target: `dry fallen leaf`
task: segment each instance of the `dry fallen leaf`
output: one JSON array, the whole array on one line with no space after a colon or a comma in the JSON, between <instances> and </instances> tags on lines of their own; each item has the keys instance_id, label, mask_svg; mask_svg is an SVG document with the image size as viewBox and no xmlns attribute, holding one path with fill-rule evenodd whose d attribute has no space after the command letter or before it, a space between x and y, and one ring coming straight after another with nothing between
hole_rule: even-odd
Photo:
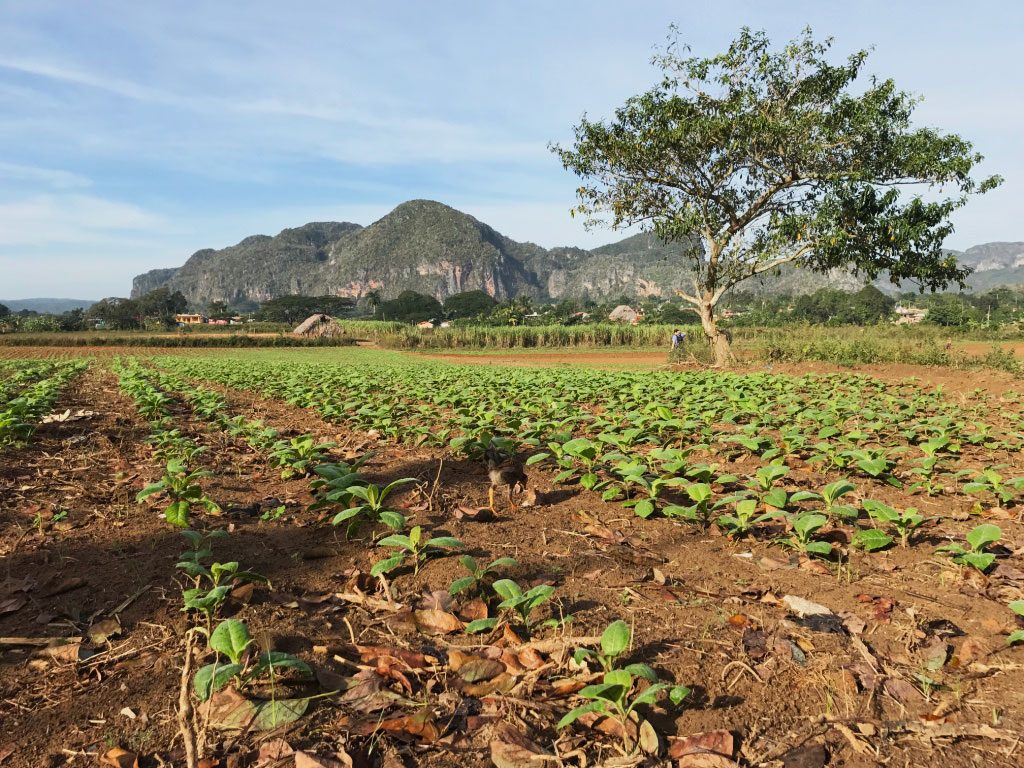
<instances>
[{"instance_id":1,"label":"dry fallen leaf","mask_svg":"<svg viewBox=\"0 0 1024 768\"><path fill-rule=\"evenodd\" d=\"M118 747L111 749L101 756L99 764L113 768L138 768L138 759L136 754L127 751Z\"/></svg>"},{"instance_id":2,"label":"dry fallen leaf","mask_svg":"<svg viewBox=\"0 0 1024 768\"><path fill-rule=\"evenodd\" d=\"M413 611L413 619L418 630L423 633L433 635L454 633L462 630L465 625L453 614L445 611L429 609Z\"/></svg>"},{"instance_id":3,"label":"dry fallen leaf","mask_svg":"<svg viewBox=\"0 0 1024 768\"><path fill-rule=\"evenodd\" d=\"M121 626L119 621L115 618L109 618L93 624L88 630L87 635L94 645L101 645L106 642L109 638L118 636L121 632Z\"/></svg>"},{"instance_id":4,"label":"dry fallen leaf","mask_svg":"<svg viewBox=\"0 0 1024 768\"><path fill-rule=\"evenodd\" d=\"M60 582L48 591L44 593L43 597L51 597L59 595L87 586L87 581L81 577L70 577Z\"/></svg>"},{"instance_id":5,"label":"dry fallen leaf","mask_svg":"<svg viewBox=\"0 0 1024 768\"><path fill-rule=\"evenodd\" d=\"M957 657L961 666L966 666L973 662L985 657L990 653L990 649L986 641L977 637L967 637L961 644L957 653Z\"/></svg>"},{"instance_id":6,"label":"dry fallen leaf","mask_svg":"<svg viewBox=\"0 0 1024 768\"><path fill-rule=\"evenodd\" d=\"M11 613L21 609L29 600L22 594L21 596L14 596L0 600L0 615Z\"/></svg>"},{"instance_id":7,"label":"dry fallen leaf","mask_svg":"<svg viewBox=\"0 0 1024 768\"><path fill-rule=\"evenodd\" d=\"M731 758L735 748L734 738L731 732L727 730L721 729L719 730L697 733L678 739L674 739L669 749L669 757L678 758L686 755L712 753Z\"/></svg>"},{"instance_id":8,"label":"dry fallen leaf","mask_svg":"<svg viewBox=\"0 0 1024 768\"><path fill-rule=\"evenodd\" d=\"M294 764L295 768L352 768L353 764L352 758L346 752L338 752L333 755L317 755L308 753L301 751L295 752L295 759Z\"/></svg>"},{"instance_id":9,"label":"dry fallen leaf","mask_svg":"<svg viewBox=\"0 0 1024 768\"><path fill-rule=\"evenodd\" d=\"M459 671L459 675L464 682L469 683L476 683L490 680L505 672L507 667L501 662L496 660L477 658L468 661L461 665Z\"/></svg>"},{"instance_id":10,"label":"dry fallen leaf","mask_svg":"<svg viewBox=\"0 0 1024 768\"><path fill-rule=\"evenodd\" d=\"M700 754L690 754L679 758L676 764L677 768L739 768L739 764L732 760L723 756L711 753L704 753Z\"/></svg>"},{"instance_id":11,"label":"dry fallen leaf","mask_svg":"<svg viewBox=\"0 0 1024 768\"><path fill-rule=\"evenodd\" d=\"M536 768L547 761L553 761L557 759L548 753L510 724L502 722L494 726L492 737L490 744L491 760L496 768Z\"/></svg>"}]
</instances>

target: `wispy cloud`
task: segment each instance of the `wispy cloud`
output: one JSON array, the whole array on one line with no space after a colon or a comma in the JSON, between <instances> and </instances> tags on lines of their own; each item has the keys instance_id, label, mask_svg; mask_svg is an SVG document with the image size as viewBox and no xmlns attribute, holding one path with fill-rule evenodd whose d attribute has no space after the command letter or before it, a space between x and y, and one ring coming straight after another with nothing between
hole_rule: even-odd
<instances>
[{"instance_id":1,"label":"wispy cloud","mask_svg":"<svg viewBox=\"0 0 1024 768\"><path fill-rule=\"evenodd\" d=\"M84 176L64 170L40 167L0 161L0 189L7 182L38 184L56 189L66 189L83 188L91 186L91 180Z\"/></svg>"},{"instance_id":2,"label":"wispy cloud","mask_svg":"<svg viewBox=\"0 0 1024 768\"><path fill-rule=\"evenodd\" d=\"M34 196L8 202L0 202L0 246L38 246L48 244L82 244L97 245L106 244L124 233L153 233L167 225L163 217L132 204L81 194L49 195Z\"/></svg>"}]
</instances>

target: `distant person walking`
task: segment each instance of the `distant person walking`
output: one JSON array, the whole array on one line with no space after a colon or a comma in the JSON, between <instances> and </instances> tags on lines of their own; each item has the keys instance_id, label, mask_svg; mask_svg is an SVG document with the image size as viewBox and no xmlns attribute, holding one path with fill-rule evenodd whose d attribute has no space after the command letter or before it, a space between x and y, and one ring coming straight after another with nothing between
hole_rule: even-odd
<instances>
[{"instance_id":1,"label":"distant person walking","mask_svg":"<svg viewBox=\"0 0 1024 768\"><path fill-rule=\"evenodd\" d=\"M686 333L679 330L680 329L675 329L672 334L671 339L671 346L672 350L676 349L685 342L686 337Z\"/></svg>"}]
</instances>

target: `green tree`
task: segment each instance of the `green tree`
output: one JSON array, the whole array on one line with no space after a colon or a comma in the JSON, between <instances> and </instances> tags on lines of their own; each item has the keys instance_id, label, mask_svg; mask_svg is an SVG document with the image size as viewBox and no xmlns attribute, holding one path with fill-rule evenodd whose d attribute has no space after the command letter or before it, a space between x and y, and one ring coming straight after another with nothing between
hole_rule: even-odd
<instances>
[{"instance_id":1,"label":"green tree","mask_svg":"<svg viewBox=\"0 0 1024 768\"><path fill-rule=\"evenodd\" d=\"M162 287L148 292L137 300L138 309L144 319L157 320L168 326L174 325L175 315L184 312L187 307L187 300L180 291L171 292L168 288Z\"/></svg>"},{"instance_id":2,"label":"green tree","mask_svg":"<svg viewBox=\"0 0 1024 768\"><path fill-rule=\"evenodd\" d=\"M109 297L101 300L92 305L86 313L86 319L100 321L108 328L119 330L129 330L141 328L143 323L143 315L138 302L131 299L116 297Z\"/></svg>"},{"instance_id":3,"label":"green tree","mask_svg":"<svg viewBox=\"0 0 1024 768\"><path fill-rule=\"evenodd\" d=\"M927 323L948 327L965 327L978 318L977 312L964 297L949 293L944 293L933 297L929 300L925 319Z\"/></svg>"},{"instance_id":4,"label":"green tree","mask_svg":"<svg viewBox=\"0 0 1024 768\"><path fill-rule=\"evenodd\" d=\"M375 319L383 300L381 292L375 289L367 292L364 297L366 302L371 309L372 315Z\"/></svg>"},{"instance_id":5,"label":"green tree","mask_svg":"<svg viewBox=\"0 0 1024 768\"><path fill-rule=\"evenodd\" d=\"M707 58L690 56L673 29L668 46L653 61L665 72L661 83L626 102L609 122L580 120L572 148L552 146L565 167L584 179L574 211L586 216L589 225L609 220L614 228L635 225L650 227L662 241L681 243L681 256L693 272L693 291L682 296L697 309L719 366L732 360L728 341L716 323L716 305L739 282L789 263L819 271L842 267L872 279L885 272L892 281L911 280L933 290L964 279L970 273L940 247L953 228L948 217L975 193L982 193L1000 184L998 176L978 182L970 174L982 158L963 137L913 125L910 120L918 99L898 89L891 79L871 79L862 93L853 91L869 53L861 50L837 65L826 59L833 41L816 42L809 28L779 51L772 49L767 34L744 28L725 53Z\"/></svg>"},{"instance_id":6,"label":"green tree","mask_svg":"<svg viewBox=\"0 0 1024 768\"><path fill-rule=\"evenodd\" d=\"M6 306L0 303L0 318L7 317L10 313L10 309Z\"/></svg>"},{"instance_id":7,"label":"green tree","mask_svg":"<svg viewBox=\"0 0 1024 768\"><path fill-rule=\"evenodd\" d=\"M262 303L257 314L257 319L268 322L274 322L296 324L315 314L323 313L336 317L350 316L355 308L354 300L346 297L330 296L311 297L307 296L291 295L272 299Z\"/></svg>"},{"instance_id":8,"label":"green tree","mask_svg":"<svg viewBox=\"0 0 1024 768\"><path fill-rule=\"evenodd\" d=\"M408 290L403 292L395 299L383 302L381 308L385 317L390 320L413 323L441 317L442 311L442 305L435 297Z\"/></svg>"},{"instance_id":9,"label":"green tree","mask_svg":"<svg viewBox=\"0 0 1024 768\"><path fill-rule=\"evenodd\" d=\"M443 307L446 315L451 318L472 318L487 315L497 306L498 302L483 290L473 290L454 294L446 299Z\"/></svg>"},{"instance_id":10,"label":"green tree","mask_svg":"<svg viewBox=\"0 0 1024 768\"><path fill-rule=\"evenodd\" d=\"M232 314L226 302L218 300L214 300L209 303L207 307L208 316L212 319L229 319Z\"/></svg>"}]
</instances>

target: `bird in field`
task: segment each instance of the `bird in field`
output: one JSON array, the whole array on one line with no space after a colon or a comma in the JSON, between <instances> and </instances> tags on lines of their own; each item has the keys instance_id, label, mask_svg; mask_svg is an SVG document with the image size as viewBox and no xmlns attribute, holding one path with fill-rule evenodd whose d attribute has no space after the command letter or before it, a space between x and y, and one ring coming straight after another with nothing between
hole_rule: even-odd
<instances>
[{"instance_id":1,"label":"bird in field","mask_svg":"<svg viewBox=\"0 0 1024 768\"><path fill-rule=\"evenodd\" d=\"M490 483L489 492L489 509L495 513L495 489L501 486L507 486L507 496L510 506L515 509L514 494L526 492L527 475L524 470L522 462L512 457L505 457L492 444L485 449L485 455Z\"/></svg>"}]
</instances>

